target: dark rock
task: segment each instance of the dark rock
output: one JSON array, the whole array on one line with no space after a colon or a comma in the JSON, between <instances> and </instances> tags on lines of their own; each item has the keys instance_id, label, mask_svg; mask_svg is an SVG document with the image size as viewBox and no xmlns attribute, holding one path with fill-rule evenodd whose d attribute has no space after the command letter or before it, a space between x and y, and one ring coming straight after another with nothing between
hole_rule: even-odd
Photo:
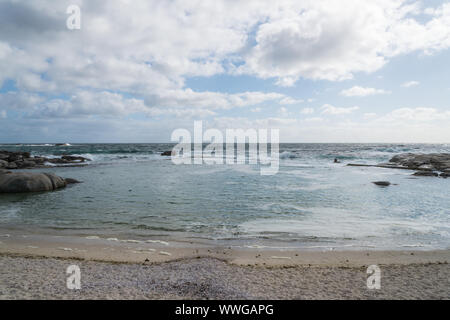
<instances>
[{"instance_id":1,"label":"dark rock","mask_svg":"<svg viewBox=\"0 0 450 320\"><path fill-rule=\"evenodd\" d=\"M79 156L74 156L64 155L60 158L69 162L81 162L90 161L92 160Z\"/></svg>"},{"instance_id":2,"label":"dark rock","mask_svg":"<svg viewBox=\"0 0 450 320\"><path fill-rule=\"evenodd\" d=\"M62 178L50 173L43 173L17 172L15 173L8 173L0 175L0 193L14 193L35 192L50 191L66 187L66 181Z\"/></svg>"},{"instance_id":3,"label":"dark rock","mask_svg":"<svg viewBox=\"0 0 450 320\"><path fill-rule=\"evenodd\" d=\"M450 178L450 172L444 172L439 175L439 176L443 178Z\"/></svg>"},{"instance_id":4,"label":"dark rock","mask_svg":"<svg viewBox=\"0 0 450 320\"><path fill-rule=\"evenodd\" d=\"M81 182L75 179L69 178L65 178L66 185L67 184L76 184L81 183Z\"/></svg>"},{"instance_id":5,"label":"dark rock","mask_svg":"<svg viewBox=\"0 0 450 320\"><path fill-rule=\"evenodd\" d=\"M22 169L27 168L31 168L36 166L36 163L34 161L30 161L25 160L21 161L16 161L15 164L16 164L18 168Z\"/></svg>"},{"instance_id":6,"label":"dark rock","mask_svg":"<svg viewBox=\"0 0 450 320\"><path fill-rule=\"evenodd\" d=\"M442 153L420 154L406 153L394 156L390 161L391 163L395 163L410 169L425 171L425 170L434 171L444 171L450 169L450 153Z\"/></svg>"},{"instance_id":7,"label":"dark rock","mask_svg":"<svg viewBox=\"0 0 450 320\"><path fill-rule=\"evenodd\" d=\"M26 152L22 152L0 151L0 168L4 167L8 169L26 169L38 167L45 167L45 163L48 162L54 164L62 164L66 165L69 164L78 165L87 161L92 161L84 157L76 156L65 155L60 158L53 158L49 159L44 157L34 156L36 157L31 157L30 153Z\"/></svg>"},{"instance_id":8,"label":"dark rock","mask_svg":"<svg viewBox=\"0 0 450 320\"><path fill-rule=\"evenodd\" d=\"M171 156L176 154L172 151L166 151L162 153L161 152L161 156Z\"/></svg>"},{"instance_id":9,"label":"dark rock","mask_svg":"<svg viewBox=\"0 0 450 320\"><path fill-rule=\"evenodd\" d=\"M49 158L51 159L47 159L47 162L54 164L65 164L69 162L65 160L60 158Z\"/></svg>"},{"instance_id":10,"label":"dark rock","mask_svg":"<svg viewBox=\"0 0 450 320\"><path fill-rule=\"evenodd\" d=\"M32 158L27 159L33 161L37 164L44 164L47 160L46 158L42 157L35 157L33 158Z\"/></svg>"},{"instance_id":11,"label":"dark rock","mask_svg":"<svg viewBox=\"0 0 450 320\"><path fill-rule=\"evenodd\" d=\"M374 184L378 186L381 186L386 187L391 185L391 183L387 181L374 181L376 182L371 182Z\"/></svg>"},{"instance_id":12,"label":"dark rock","mask_svg":"<svg viewBox=\"0 0 450 320\"><path fill-rule=\"evenodd\" d=\"M4 168L9 169L17 169L18 167L16 163L14 162L9 162L7 166Z\"/></svg>"},{"instance_id":13,"label":"dark rock","mask_svg":"<svg viewBox=\"0 0 450 320\"><path fill-rule=\"evenodd\" d=\"M418 171L413 174L415 176L420 176L435 177L439 176L439 174L435 172L429 171Z\"/></svg>"}]
</instances>

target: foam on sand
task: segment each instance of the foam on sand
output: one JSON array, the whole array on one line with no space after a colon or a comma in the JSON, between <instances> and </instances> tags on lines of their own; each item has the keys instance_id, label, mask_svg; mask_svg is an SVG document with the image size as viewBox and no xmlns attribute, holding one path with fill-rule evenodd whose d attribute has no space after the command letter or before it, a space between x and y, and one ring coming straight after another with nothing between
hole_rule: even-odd
<instances>
[{"instance_id":1,"label":"foam on sand","mask_svg":"<svg viewBox=\"0 0 450 320\"><path fill-rule=\"evenodd\" d=\"M87 236L86 239L91 240L98 240L101 238L97 236Z\"/></svg>"},{"instance_id":2,"label":"foam on sand","mask_svg":"<svg viewBox=\"0 0 450 320\"><path fill-rule=\"evenodd\" d=\"M169 244L170 243L165 241L159 240L148 240L145 242L150 243L157 243L162 244L168 246Z\"/></svg>"}]
</instances>

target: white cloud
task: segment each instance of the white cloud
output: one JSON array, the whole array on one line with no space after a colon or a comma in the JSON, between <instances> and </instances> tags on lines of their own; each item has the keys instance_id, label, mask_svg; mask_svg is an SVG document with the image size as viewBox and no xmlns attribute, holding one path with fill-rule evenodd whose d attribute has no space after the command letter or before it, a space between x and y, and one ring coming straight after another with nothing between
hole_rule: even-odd
<instances>
[{"instance_id":1,"label":"white cloud","mask_svg":"<svg viewBox=\"0 0 450 320\"><path fill-rule=\"evenodd\" d=\"M390 91L386 91L381 89L370 88L366 87L355 86L351 88L341 91L341 95L348 97L352 97L356 96L361 97L373 95L383 94L387 94L391 93Z\"/></svg>"},{"instance_id":2,"label":"white cloud","mask_svg":"<svg viewBox=\"0 0 450 320\"><path fill-rule=\"evenodd\" d=\"M5 111L13 110L33 120L16 127L18 137L23 132L33 132L31 123L40 123L42 129L51 125L60 126L60 133L65 133L60 117L76 129L81 116L95 132L95 119L106 126L112 123L117 131L126 123L111 120L138 113L154 117L188 118L193 117L220 117L220 111L239 107L260 110L259 104L294 105L302 101L284 94L263 91L217 92L189 88L189 78L219 75L251 75L261 79L270 79L280 86L293 86L300 79L317 79L335 81L353 78L359 72L370 73L378 70L393 58L408 53L432 54L450 47L450 3L425 10L428 16L424 18L417 3L405 0L360 1L356 0L288 1L250 0L237 4L233 1L208 1L194 2L177 0L162 2L154 0L111 1L77 0L70 1L82 7L82 30L68 31L65 26L67 2L51 1L0 0L0 86L7 80L12 80L19 92L0 93L0 108ZM394 112L382 121L417 122L421 119L446 119L445 112L408 109ZM316 112L331 115L343 115L353 113L358 107L340 108L329 105ZM288 119L272 118L265 123L287 123ZM365 94L370 93L381 93L378 88L362 88ZM148 129L143 122L138 127ZM128 131L134 130L131 122ZM71 131L75 138L79 133ZM3 127L2 134L9 132Z\"/></svg>"},{"instance_id":3,"label":"white cloud","mask_svg":"<svg viewBox=\"0 0 450 320\"><path fill-rule=\"evenodd\" d=\"M286 98L281 99L279 103L283 105L284 103L284 105L288 105L299 104L304 102L304 100L300 99L294 99L290 97L286 97Z\"/></svg>"},{"instance_id":4,"label":"white cloud","mask_svg":"<svg viewBox=\"0 0 450 320\"><path fill-rule=\"evenodd\" d=\"M405 0L364 2L352 0L294 1L270 1L250 0L237 6L231 1L222 1L195 3L177 0L169 2L138 0L132 2L113 0L105 2L77 0L72 1L81 6L83 15L82 29L71 33L65 28L66 4L47 0L37 1L0 1L0 9L3 13L0 32L0 82L8 78L18 80L20 87L26 90L62 91L71 93L75 89L90 87L99 90L123 91L133 93L158 95L160 91L182 89L188 76L208 76L225 73L250 74L263 78L275 78L279 85L291 86L300 78L336 80L349 79L357 72L372 72L378 70L394 56L419 50L429 54L450 47L450 3L435 8L427 22L413 20L419 8ZM41 73L46 73L47 79L38 78Z\"/></svg>"},{"instance_id":5,"label":"white cloud","mask_svg":"<svg viewBox=\"0 0 450 320\"><path fill-rule=\"evenodd\" d=\"M266 22L260 25L256 34L256 44L250 51L246 59L246 65L241 68L241 72L248 72L264 78L276 77L278 85L291 86L298 77L313 79L340 80L351 79L356 72L373 72L378 70L394 56L420 50L427 54L448 48L450 44L450 4L444 4L435 11L431 20L421 23L413 18L420 12L418 4L405 1L390 1L384 0L368 2L348 0L349 1L329 1L281 2L272 12Z\"/></svg>"},{"instance_id":6,"label":"white cloud","mask_svg":"<svg viewBox=\"0 0 450 320\"><path fill-rule=\"evenodd\" d=\"M354 111L358 110L359 108L358 106L350 107L336 107L329 104L326 104L321 107L322 111L322 114L333 115L341 115L350 114Z\"/></svg>"},{"instance_id":7,"label":"white cloud","mask_svg":"<svg viewBox=\"0 0 450 320\"><path fill-rule=\"evenodd\" d=\"M278 112L281 117L287 117L289 114L289 112L287 108L283 107L281 107Z\"/></svg>"},{"instance_id":8,"label":"white cloud","mask_svg":"<svg viewBox=\"0 0 450 320\"><path fill-rule=\"evenodd\" d=\"M396 109L379 119L379 121L392 122L405 122L409 123L418 122L426 122L438 120L446 120L450 119L450 111L440 111L435 108L418 107L416 108L404 108Z\"/></svg>"},{"instance_id":9,"label":"white cloud","mask_svg":"<svg viewBox=\"0 0 450 320\"><path fill-rule=\"evenodd\" d=\"M376 117L378 115L375 113L364 113L363 117L365 118L363 119L372 119Z\"/></svg>"},{"instance_id":10,"label":"white cloud","mask_svg":"<svg viewBox=\"0 0 450 320\"><path fill-rule=\"evenodd\" d=\"M282 87L293 87L297 81L299 77L297 76L287 76L285 77L281 77L276 80L275 84Z\"/></svg>"},{"instance_id":11,"label":"white cloud","mask_svg":"<svg viewBox=\"0 0 450 320\"><path fill-rule=\"evenodd\" d=\"M313 114L314 112L314 108L304 108L299 112L302 114Z\"/></svg>"},{"instance_id":12,"label":"white cloud","mask_svg":"<svg viewBox=\"0 0 450 320\"><path fill-rule=\"evenodd\" d=\"M320 122L324 121L324 119L320 117L312 117L304 119L305 122Z\"/></svg>"},{"instance_id":13,"label":"white cloud","mask_svg":"<svg viewBox=\"0 0 450 320\"><path fill-rule=\"evenodd\" d=\"M227 118L226 121L218 117L211 125L216 128L219 122L223 128L279 128L281 137L283 142L376 142L424 143L433 142L450 143L450 128L448 124L450 117L450 111L441 110L432 108L400 108L386 114L375 115L371 113L368 121L352 120L345 118L336 118L336 121L323 117L312 117L304 119L289 119L271 118L252 120L244 118Z\"/></svg>"},{"instance_id":14,"label":"white cloud","mask_svg":"<svg viewBox=\"0 0 450 320\"><path fill-rule=\"evenodd\" d=\"M421 83L417 81L409 81L404 83L401 86L405 88L407 88L419 85Z\"/></svg>"}]
</instances>

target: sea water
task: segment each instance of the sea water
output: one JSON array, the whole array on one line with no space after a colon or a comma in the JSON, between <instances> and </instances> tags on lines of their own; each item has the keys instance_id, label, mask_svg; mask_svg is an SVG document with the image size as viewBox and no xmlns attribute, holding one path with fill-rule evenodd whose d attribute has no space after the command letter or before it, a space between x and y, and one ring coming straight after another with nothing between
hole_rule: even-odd
<instances>
[{"instance_id":1,"label":"sea water","mask_svg":"<svg viewBox=\"0 0 450 320\"><path fill-rule=\"evenodd\" d=\"M35 155L53 157L65 154L83 156L93 160L84 167L60 167L31 170L52 172L63 177L70 177L84 182L55 192L28 194L0 195L0 228L45 234L110 237L122 239L174 239L178 241L197 242L247 247L351 249L371 248L380 249L442 249L450 247L450 179L411 176L412 171L366 167L348 167L347 163L374 164L387 161L396 154L407 152L450 152L450 145L404 144L280 144L280 171L272 176L261 176L258 165L239 164L231 165L176 165L167 157L162 157L161 152L171 150L173 144L76 144L60 146L49 144L0 145L0 150L28 151ZM383 188L371 183L380 180L390 181L393 185ZM342 163L334 164L335 157Z\"/></svg>"}]
</instances>

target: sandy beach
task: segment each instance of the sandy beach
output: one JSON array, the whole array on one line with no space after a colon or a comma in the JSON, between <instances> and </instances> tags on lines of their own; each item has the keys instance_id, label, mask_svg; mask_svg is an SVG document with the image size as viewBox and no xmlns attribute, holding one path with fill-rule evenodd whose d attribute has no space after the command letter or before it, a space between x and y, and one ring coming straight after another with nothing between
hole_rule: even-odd
<instances>
[{"instance_id":1,"label":"sandy beach","mask_svg":"<svg viewBox=\"0 0 450 320\"><path fill-rule=\"evenodd\" d=\"M110 240L93 237L85 238L11 234L2 234L0 246L0 299L450 299L450 269L448 265L450 258L450 250L428 251L321 251L277 250L258 248L230 248L207 246L189 246L154 240L147 242L136 240ZM66 288L66 268L71 265L79 265L81 272L82 290L74 291ZM381 270L381 289L369 290L367 286L367 266L377 264Z\"/></svg>"}]
</instances>

